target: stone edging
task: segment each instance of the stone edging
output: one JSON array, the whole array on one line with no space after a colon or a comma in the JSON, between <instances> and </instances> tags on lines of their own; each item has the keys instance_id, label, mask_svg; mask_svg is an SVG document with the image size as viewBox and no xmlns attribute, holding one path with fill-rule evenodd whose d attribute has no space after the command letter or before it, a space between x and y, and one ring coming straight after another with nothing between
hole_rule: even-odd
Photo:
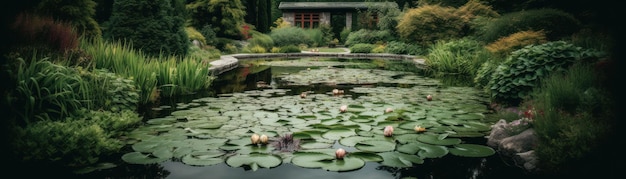
<instances>
[{"instance_id":1,"label":"stone edging","mask_svg":"<svg viewBox=\"0 0 626 179\"><path fill-rule=\"evenodd\" d=\"M264 53L260 54L239 54L227 55L221 56L219 60L214 61L210 62L211 66L209 67L209 71L211 75L218 75L233 69L237 67L239 63L239 60L249 59L268 58L291 58L314 57L323 57L346 58L383 58L395 60L411 60L419 68L425 67L424 59L420 59L410 55L387 54L381 53Z\"/></svg>"}]
</instances>

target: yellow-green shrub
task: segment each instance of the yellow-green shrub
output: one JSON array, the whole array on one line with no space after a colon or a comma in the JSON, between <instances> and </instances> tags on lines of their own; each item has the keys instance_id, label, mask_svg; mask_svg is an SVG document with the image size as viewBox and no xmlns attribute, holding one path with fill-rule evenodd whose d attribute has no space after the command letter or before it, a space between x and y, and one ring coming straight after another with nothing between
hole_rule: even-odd
<instances>
[{"instance_id":1,"label":"yellow-green shrub","mask_svg":"<svg viewBox=\"0 0 626 179\"><path fill-rule=\"evenodd\" d=\"M533 45L542 44L547 42L546 36L544 31L537 31L530 30L526 31L521 31L499 39L496 41L485 46L486 49L495 54L503 57L516 50L528 45Z\"/></svg>"},{"instance_id":2,"label":"yellow-green shrub","mask_svg":"<svg viewBox=\"0 0 626 179\"><path fill-rule=\"evenodd\" d=\"M271 53L280 53L281 52L281 48L277 47L272 47L271 49Z\"/></svg>"},{"instance_id":3,"label":"yellow-green shrub","mask_svg":"<svg viewBox=\"0 0 626 179\"><path fill-rule=\"evenodd\" d=\"M197 40L203 43L204 44L206 44L206 38L198 31L193 27L186 27L185 30L188 37L190 41Z\"/></svg>"},{"instance_id":4,"label":"yellow-green shrub","mask_svg":"<svg viewBox=\"0 0 626 179\"><path fill-rule=\"evenodd\" d=\"M448 7L444 7L437 5L425 5L420 7L411 9L403 15L397 26L397 30L400 37L408 41L414 41L418 44L431 44L438 40L447 40L459 37L463 34L463 29L467 24L466 20L457 13L455 8Z\"/></svg>"},{"instance_id":5,"label":"yellow-green shrub","mask_svg":"<svg viewBox=\"0 0 626 179\"><path fill-rule=\"evenodd\" d=\"M250 52L253 53L265 53L268 51L265 48L259 45L257 45L253 46L251 49L250 47Z\"/></svg>"},{"instance_id":6,"label":"yellow-green shrub","mask_svg":"<svg viewBox=\"0 0 626 179\"><path fill-rule=\"evenodd\" d=\"M373 49L372 50L371 52L374 53L385 53L385 45L375 45L377 46Z\"/></svg>"}]
</instances>

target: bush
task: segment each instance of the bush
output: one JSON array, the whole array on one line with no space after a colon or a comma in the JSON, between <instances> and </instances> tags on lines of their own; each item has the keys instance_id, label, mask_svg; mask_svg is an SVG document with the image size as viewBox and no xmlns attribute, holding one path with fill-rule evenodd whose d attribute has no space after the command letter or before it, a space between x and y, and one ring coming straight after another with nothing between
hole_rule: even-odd
<instances>
[{"instance_id":1,"label":"bush","mask_svg":"<svg viewBox=\"0 0 626 179\"><path fill-rule=\"evenodd\" d=\"M376 46L377 45L369 44L365 44L361 43L359 44L355 44L351 47L350 48L351 53L371 53L372 51Z\"/></svg>"},{"instance_id":2,"label":"bush","mask_svg":"<svg viewBox=\"0 0 626 179\"><path fill-rule=\"evenodd\" d=\"M373 48L371 52L374 53L384 53L386 48L385 45L376 45L374 49Z\"/></svg>"},{"instance_id":3,"label":"bush","mask_svg":"<svg viewBox=\"0 0 626 179\"><path fill-rule=\"evenodd\" d=\"M613 152L607 152L614 150L606 141L614 134L615 128L610 125L616 113L613 109L614 102L606 89L597 83L598 75L591 65L577 63L563 73L553 73L541 83L541 87L534 92L532 100L525 103L534 106L538 114L535 119L534 128L538 137L538 144L534 151L539 159L538 166L545 172L559 176L566 174L573 176L580 176L580 174L589 174L604 170L610 170L612 164L604 162L607 157L615 157Z\"/></svg>"},{"instance_id":4,"label":"bush","mask_svg":"<svg viewBox=\"0 0 626 179\"><path fill-rule=\"evenodd\" d=\"M573 64L578 61L597 59L603 55L599 52L583 49L563 41L556 41L538 45L530 45L513 52L502 64L498 66L487 86L490 89L493 100L507 104L517 105L523 98L527 97L530 93L539 83L541 79L547 77L550 73L557 72L561 72Z\"/></svg>"},{"instance_id":5,"label":"bush","mask_svg":"<svg viewBox=\"0 0 626 179\"><path fill-rule=\"evenodd\" d=\"M371 30L365 29L360 29L362 30L355 31L349 34L344 44L348 47L350 47L356 44L361 44L359 43L368 44L374 44L387 42L395 40L394 39L393 35L388 31Z\"/></svg>"},{"instance_id":6,"label":"bush","mask_svg":"<svg viewBox=\"0 0 626 179\"><path fill-rule=\"evenodd\" d=\"M301 49L298 46L294 45L288 45L286 46L280 47L280 53L301 53Z\"/></svg>"},{"instance_id":7,"label":"bush","mask_svg":"<svg viewBox=\"0 0 626 179\"><path fill-rule=\"evenodd\" d=\"M344 27L340 33L340 43L345 44L345 41L346 43L348 37L351 32L351 29L346 28Z\"/></svg>"},{"instance_id":8,"label":"bush","mask_svg":"<svg viewBox=\"0 0 626 179\"><path fill-rule=\"evenodd\" d=\"M252 31L251 34L251 38L247 40L249 42L248 46L254 47L257 46L264 47L262 48L268 49L272 48L274 46L274 42L272 38L269 35L261 33L256 31Z\"/></svg>"},{"instance_id":9,"label":"bush","mask_svg":"<svg viewBox=\"0 0 626 179\"><path fill-rule=\"evenodd\" d=\"M413 41L418 44L425 45L433 44L438 40L448 40L460 37L464 35L463 30L466 26L467 22L461 15L457 13L455 8L448 7L444 7L437 5L426 5L411 9L406 12L398 24L397 29L399 37L407 41Z\"/></svg>"},{"instance_id":10,"label":"bush","mask_svg":"<svg viewBox=\"0 0 626 179\"><path fill-rule=\"evenodd\" d=\"M296 45L304 44L311 45L313 42L304 29L296 27L285 27L283 28L275 29L270 32L270 37L274 40L275 46L284 46L293 45L298 46Z\"/></svg>"},{"instance_id":11,"label":"bush","mask_svg":"<svg viewBox=\"0 0 626 179\"><path fill-rule=\"evenodd\" d=\"M201 44L206 44L207 41L206 40L204 36L202 36L202 34L194 28L192 27L186 27L185 30L190 41L197 40L201 42L203 43Z\"/></svg>"},{"instance_id":12,"label":"bush","mask_svg":"<svg viewBox=\"0 0 626 179\"><path fill-rule=\"evenodd\" d=\"M398 41L392 41L386 44L385 51L386 53L397 54L419 55L426 54L425 50L421 47L417 45L413 44L406 43Z\"/></svg>"},{"instance_id":13,"label":"bush","mask_svg":"<svg viewBox=\"0 0 626 179\"><path fill-rule=\"evenodd\" d=\"M79 167L83 167L97 163L101 157L111 155L117 153L124 146L122 142L117 139L122 133L141 122L141 117L132 111L125 110L119 113L114 113L103 111L85 111L77 113L76 117L69 118L63 121L41 121L25 127L16 128L15 138L13 138L12 144L14 154L24 162L47 166Z\"/></svg>"},{"instance_id":14,"label":"bush","mask_svg":"<svg viewBox=\"0 0 626 179\"><path fill-rule=\"evenodd\" d=\"M257 45L253 46L251 49L250 47L250 52L253 53L266 53L267 51L264 47Z\"/></svg>"},{"instance_id":15,"label":"bush","mask_svg":"<svg viewBox=\"0 0 626 179\"><path fill-rule=\"evenodd\" d=\"M530 30L535 31L539 31L544 30L548 41L557 41L564 37L567 37L580 30L581 24L574 16L563 11L555 9L533 9L505 14L499 18L493 20L488 23L480 30L482 34L477 35L479 40L489 43L517 32Z\"/></svg>"},{"instance_id":16,"label":"bush","mask_svg":"<svg viewBox=\"0 0 626 179\"><path fill-rule=\"evenodd\" d=\"M510 54L510 52L517 50L525 46L530 45L535 45L542 44L547 42L544 31L522 31L510 35L506 37L501 38L498 40L485 46L486 49L495 54L502 57L505 57Z\"/></svg>"}]
</instances>

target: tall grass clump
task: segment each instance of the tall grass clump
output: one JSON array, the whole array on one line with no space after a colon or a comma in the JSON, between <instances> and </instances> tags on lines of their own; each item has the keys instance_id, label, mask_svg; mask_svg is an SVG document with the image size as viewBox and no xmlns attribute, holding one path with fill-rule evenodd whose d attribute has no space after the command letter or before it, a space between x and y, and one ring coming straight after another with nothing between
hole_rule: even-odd
<instances>
[{"instance_id":1,"label":"tall grass clump","mask_svg":"<svg viewBox=\"0 0 626 179\"><path fill-rule=\"evenodd\" d=\"M141 90L139 104L146 104L154 102L161 96L171 96L191 94L199 90L208 88L212 80L208 70L208 64L202 63L201 59L191 57L185 58L181 58L173 56L166 56L150 57L137 50L130 48L130 43L112 43L101 41L97 41L89 43L85 43L84 49L93 56L96 69L102 68L134 80L137 87Z\"/></svg>"},{"instance_id":2,"label":"tall grass clump","mask_svg":"<svg viewBox=\"0 0 626 179\"><path fill-rule=\"evenodd\" d=\"M96 40L94 41L88 41L81 43L86 52L92 55L95 69L106 69L112 72L134 80L140 92L140 104L146 104L155 101L154 94L158 94L157 87L157 73L158 63L139 51L132 48L130 43L111 43L100 40Z\"/></svg>"},{"instance_id":3,"label":"tall grass clump","mask_svg":"<svg viewBox=\"0 0 626 179\"><path fill-rule=\"evenodd\" d=\"M451 74L474 77L476 75L479 68L484 62L491 58L490 53L485 49L483 47L481 43L477 41L468 39L457 39L459 40L443 41L439 41L431 47L427 57L426 63L432 73L436 75Z\"/></svg>"},{"instance_id":4,"label":"tall grass clump","mask_svg":"<svg viewBox=\"0 0 626 179\"><path fill-rule=\"evenodd\" d=\"M74 111L81 108L93 108L92 93L92 89L87 82L82 79L77 70L71 68L56 64L44 58L34 55L28 62L20 58L16 59L16 71L11 72L15 74L11 81L15 81L16 88L8 95L12 109L17 116L18 124L27 125L34 122L67 117Z\"/></svg>"},{"instance_id":5,"label":"tall grass clump","mask_svg":"<svg viewBox=\"0 0 626 179\"><path fill-rule=\"evenodd\" d=\"M609 139L614 129L610 124L615 116L612 106L614 102L606 89L598 81L598 76L592 65L585 63L577 63L563 73L553 73L542 82L541 87L534 91L532 100L525 101L530 106L534 106L537 114L533 124L538 138L538 144L535 150L540 162L538 166L547 174L581 176L577 174L592 173L603 170L610 170L606 166L611 164L603 165L605 158L615 156L608 156L606 150L616 150L608 147Z\"/></svg>"},{"instance_id":6,"label":"tall grass clump","mask_svg":"<svg viewBox=\"0 0 626 179\"><path fill-rule=\"evenodd\" d=\"M193 94L198 91L205 89L209 87L213 78L209 74L208 66L204 64L199 60L191 58L186 58L178 61L175 57L171 57L165 60L163 59L158 61L157 65L158 73L158 87L161 96L170 97L181 95Z\"/></svg>"}]
</instances>

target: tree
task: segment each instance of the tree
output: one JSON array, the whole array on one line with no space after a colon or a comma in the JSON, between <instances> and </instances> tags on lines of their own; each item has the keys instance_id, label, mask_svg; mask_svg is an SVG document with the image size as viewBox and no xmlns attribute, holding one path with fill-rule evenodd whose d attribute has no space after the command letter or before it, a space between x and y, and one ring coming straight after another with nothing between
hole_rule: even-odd
<instances>
[{"instance_id":1,"label":"tree","mask_svg":"<svg viewBox=\"0 0 626 179\"><path fill-rule=\"evenodd\" d=\"M92 0L41 0L37 5L35 9L36 13L40 15L52 17L56 20L71 23L81 35L83 35L87 37L98 38L102 35L102 33L99 25L94 18L96 11L95 12L96 3Z\"/></svg>"},{"instance_id":2,"label":"tree","mask_svg":"<svg viewBox=\"0 0 626 179\"><path fill-rule=\"evenodd\" d=\"M140 49L146 54L155 56L160 55L186 55L188 51L188 38L185 33L184 26L184 6L182 0L116 0L113 5L112 14L109 21L109 25L104 34L105 38L113 40L129 41L135 48Z\"/></svg>"},{"instance_id":3,"label":"tree","mask_svg":"<svg viewBox=\"0 0 626 179\"><path fill-rule=\"evenodd\" d=\"M210 25L216 33L218 37L222 37L236 39L241 39L241 26L245 23L244 18L246 13L245 8L240 0L199 0L194 2L187 4L187 8L190 14L190 21L192 26L198 29L202 29L206 25Z\"/></svg>"}]
</instances>

